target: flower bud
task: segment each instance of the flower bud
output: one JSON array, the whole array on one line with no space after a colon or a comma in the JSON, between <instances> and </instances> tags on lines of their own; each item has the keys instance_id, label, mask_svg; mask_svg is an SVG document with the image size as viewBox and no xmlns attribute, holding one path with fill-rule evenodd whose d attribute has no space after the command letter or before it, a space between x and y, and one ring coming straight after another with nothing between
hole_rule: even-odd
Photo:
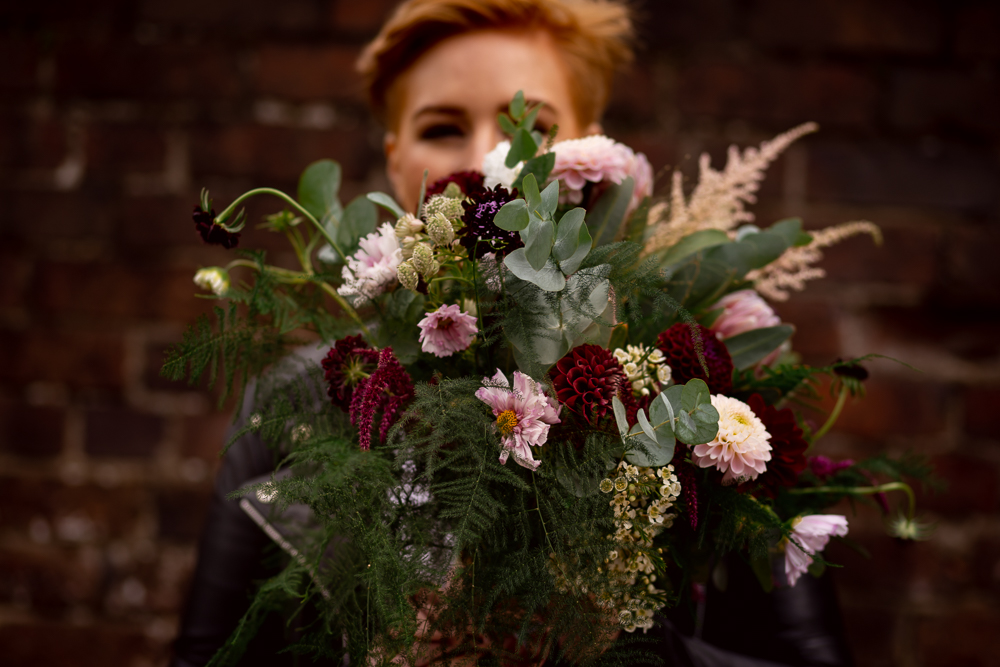
<instances>
[{"instance_id":1,"label":"flower bud","mask_svg":"<svg viewBox=\"0 0 1000 667\"><path fill-rule=\"evenodd\" d=\"M408 260L400 263L397 268L397 278L402 286L412 291L416 291L419 281L419 277L418 273L414 267L412 261Z\"/></svg>"},{"instance_id":2,"label":"flower bud","mask_svg":"<svg viewBox=\"0 0 1000 667\"><path fill-rule=\"evenodd\" d=\"M217 296L225 296L229 289L230 285L230 278L228 272L224 269L220 267L210 267L198 270L193 279L196 285L203 289L212 291Z\"/></svg>"},{"instance_id":3,"label":"flower bud","mask_svg":"<svg viewBox=\"0 0 1000 667\"><path fill-rule=\"evenodd\" d=\"M428 235L435 244L441 246L445 246L451 243L455 238L455 233L451 223L442 213L436 213L430 216L426 227Z\"/></svg>"},{"instance_id":4,"label":"flower bud","mask_svg":"<svg viewBox=\"0 0 1000 667\"><path fill-rule=\"evenodd\" d=\"M397 238L401 244L406 237L412 237L424 230L424 223L413 215L407 212L395 222L394 230Z\"/></svg>"},{"instance_id":5,"label":"flower bud","mask_svg":"<svg viewBox=\"0 0 1000 667\"><path fill-rule=\"evenodd\" d=\"M437 215L441 215L447 220L451 221L462 217L464 210L461 195L459 192L459 198L453 198L446 195L433 195L427 202L424 209L425 217L430 220Z\"/></svg>"}]
</instances>

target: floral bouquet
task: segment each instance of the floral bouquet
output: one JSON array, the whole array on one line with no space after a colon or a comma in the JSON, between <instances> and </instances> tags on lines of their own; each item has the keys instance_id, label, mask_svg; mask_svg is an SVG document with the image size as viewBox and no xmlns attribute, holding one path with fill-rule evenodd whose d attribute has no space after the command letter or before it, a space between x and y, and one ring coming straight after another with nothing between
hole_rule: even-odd
<instances>
[{"instance_id":1,"label":"floral bouquet","mask_svg":"<svg viewBox=\"0 0 1000 667\"><path fill-rule=\"evenodd\" d=\"M698 184L687 194L677 172L668 199L652 201L653 173L645 157L603 135L562 142L533 130L536 113L519 94L498 121L510 138L486 157L481 172L457 173L424 187L418 211L406 212L383 192L340 204L338 164L322 160L305 169L296 198L266 187L250 191L216 215L206 192L193 216L204 241L236 248L244 221L238 204L257 193L278 196L286 205L262 225L287 237L302 268L270 266L262 252L246 251L227 266L201 269L194 282L230 303L192 328L166 361L167 376L220 379L226 391L250 386L239 437L253 431L283 457L278 473L244 489L244 506L262 525L277 526L297 508L303 520L278 540L291 556L283 573L266 583L222 655L238 655L265 610L314 597L317 617L301 634L298 650L378 664L418 663L432 644L445 655L492 656L502 663L558 653L571 662L634 661L641 647L615 636L650 628L659 609L679 605L729 551L743 553L767 590L822 571L824 546L848 533L847 518L823 512L844 497L872 496L889 512L885 493L904 490L910 501L889 527L896 537L919 538L912 492L903 479L928 475L918 460L833 461L809 454L868 376L859 359L814 368L800 363L790 347L793 326L781 322L764 299L781 300L823 272L815 266L822 248L857 232L881 238L874 224L859 221L806 234L797 218L758 228L747 210L766 168L791 142L817 128L809 123L744 152L731 147L723 172L702 155ZM818 400L825 377L837 399L827 421L816 429L790 406ZM392 217L379 225L378 206Z\"/></svg>"}]
</instances>

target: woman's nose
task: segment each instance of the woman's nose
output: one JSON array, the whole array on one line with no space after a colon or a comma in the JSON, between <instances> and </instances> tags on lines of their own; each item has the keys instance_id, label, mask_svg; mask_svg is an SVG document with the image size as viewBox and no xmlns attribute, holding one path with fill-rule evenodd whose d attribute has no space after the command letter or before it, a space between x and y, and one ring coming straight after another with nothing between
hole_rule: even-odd
<instances>
[{"instance_id":1,"label":"woman's nose","mask_svg":"<svg viewBox=\"0 0 1000 667\"><path fill-rule=\"evenodd\" d=\"M505 138L495 120L491 118L488 122L477 123L472 135L467 159L468 163L464 168L468 170L481 170L485 155L494 149L497 144Z\"/></svg>"}]
</instances>

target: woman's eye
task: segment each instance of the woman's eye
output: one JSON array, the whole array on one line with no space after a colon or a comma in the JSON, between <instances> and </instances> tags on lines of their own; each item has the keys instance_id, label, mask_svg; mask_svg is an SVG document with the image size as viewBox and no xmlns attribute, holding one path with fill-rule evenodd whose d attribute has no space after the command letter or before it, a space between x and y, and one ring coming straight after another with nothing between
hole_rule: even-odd
<instances>
[{"instance_id":1,"label":"woman's eye","mask_svg":"<svg viewBox=\"0 0 1000 667\"><path fill-rule=\"evenodd\" d=\"M461 127L455 124L434 124L423 129L419 134L420 139L429 140L456 137L460 137L464 136L464 132Z\"/></svg>"}]
</instances>

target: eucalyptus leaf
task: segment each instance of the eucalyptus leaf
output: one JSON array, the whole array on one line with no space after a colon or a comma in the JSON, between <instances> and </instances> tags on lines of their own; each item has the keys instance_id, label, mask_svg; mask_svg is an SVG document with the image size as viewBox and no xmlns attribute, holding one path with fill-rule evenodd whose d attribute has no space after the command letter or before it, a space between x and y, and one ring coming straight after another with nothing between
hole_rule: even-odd
<instances>
[{"instance_id":1,"label":"eucalyptus leaf","mask_svg":"<svg viewBox=\"0 0 1000 667\"><path fill-rule=\"evenodd\" d=\"M665 252L661 260L661 266L667 268L706 248L729 242L728 234L720 230L708 229L695 232L683 238Z\"/></svg>"},{"instance_id":2,"label":"eucalyptus leaf","mask_svg":"<svg viewBox=\"0 0 1000 667\"><path fill-rule=\"evenodd\" d=\"M529 174L524 179L522 183L522 188L525 200L529 211L536 214L541 205L541 197L538 186L537 180L533 174Z\"/></svg>"},{"instance_id":3,"label":"eucalyptus leaf","mask_svg":"<svg viewBox=\"0 0 1000 667\"><path fill-rule=\"evenodd\" d=\"M357 249L360 239L375 231L378 220L377 208L367 197L362 195L357 197L350 202L344 210L343 215L336 239L343 251L349 255Z\"/></svg>"},{"instance_id":4,"label":"eucalyptus leaf","mask_svg":"<svg viewBox=\"0 0 1000 667\"><path fill-rule=\"evenodd\" d=\"M613 409L618 429L623 438L628 431L627 416L626 410L620 399L615 395L612 400Z\"/></svg>"},{"instance_id":5,"label":"eucalyptus leaf","mask_svg":"<svg viewBox=\"0 0 1000 667\"><path fill-rule=\"evenodd\" d=\"M625 459L635 465L642 467L661 467L670 463L674 454L676 443L672 437L662 442L650 439L637 424L633 429L628 439L629 445L633 448L626 450Z\"/></svg>"},{"instance_id":6,"label":"eucalyptus leaf","mask_svg":"<svg viewBox=\"0 0 1000 667\"><path fill-rule=\"evenodd\" d=\"M766 231L779 236L786 242L787 246L791 247L795 245L802 230L802 219L795 217L781 220L771 225Z\"/></svg>"},{"instance_id":7,"label":"eucalyptus leaf","mask_svg":"<svg viewBox=\"0 0 1000 667\"><path fill-rule=\"evenodd\" d=\"M648 438L652 440L657 441L656 435L643 410L637 410L637 420L639 425Z\"/></svg>"},{"instance_id":8,"label":"eucalyptus leaf","mask_svg":"<svg viewBox=\"0 0 1000 667\"><path fill-rule=\"evenodd\" d=\"M494 217L494 224L501 229L509 231L520 231L526 228L529 223L529 217L525 200L521 199L514 199L503 205Z\"/></svg>"},{"instance_id":9,"label":"eucalyptus leaf","mask_svg":"<svg viewBox=\"0 0 1000 667\"><path fill-rule=\"evenodd\" d=\"M369 200L387 210L397 219L404 216L405 212L399 204L389 195L383 192L373 192L366 195Z\"/></svg>"},{"instance_id":10,"label":"eucalyptus leaf","mask_svg":"<svg viewBox=\"0 0 1000 667\"><path fill-rule=\"evenodd\" d=\"M554 152L548 152L534 157L526 161L519 174L511 186L518 191L523 191L523 179L530 174L534 175L537 183L545 182L554 167L556 157Z\"/></svg>"},{"instance_id":11,"label":"eucalyptus leaf","mask_svg":"<svg viewBox=\"0 0 1000 667\"><path fill-rule=\"evenodd\" d=\"M526 258L533 269L539 271L547 264L555 238L555 225L551 220L543 219L535 219L530 222L528 227L521 235L526 236L524 249Z\"/></svg>"},{"instance_id":12,"label":"eucalyptus leaf","mask_svg":"<svg viewBox=\"0 0 1000 667\"><path fill-rule=\"evenodd\" d=\"M563 215L558 224L556 238L552 251L553 256L558 262L562 262L570 258L577 250L581 242L580 228L586 229L584 222L586 211L582 208L574 208Z\"/></svg>"},{"instance_id":13,"label":"eucalyptus leaf","mask_svg":"<svg viewBox=\"0 0 1000 667\"><path fill-rule=\"evenodd\" d=\"M332 232L336 230L342 213L341 205L338 198L341 184L341 166L333 160L324 159L312 163L305 169L300 177L298 185L298 199L300 204L319 221L325 225L327 221L332 221L333 229L328 230Z\"/></svg>"},{"instance_id":14,"label":"eucalyptus leaf","mask_svg":"<svg viewBox=\"0 0 1000 667\"><path fill-rule=\"evenodd\" d=\"M536 270L525 256L525 248L520 248L507 255L504 259L504 264L516 277L534 284L544 291L557 292L565 288L566 284L566 278L550 258L540 270Z\"/></svg>"},{"instance_id":15,"label":"eucalyptus leaf","mask_svg":"<svg viewBox=\"0 0 1000 667\"><path fill-rule=\"evenodd\" d=\"M524 115L526 108L526 104L524 94L522 90L518 90L509 105L508 110L511 116L516 120L520 120Z\"/></svg>"},{"instance_id":16,"label":"eucalyptus leaf","mask_svg":"<svg viewBox=\"0 0 1000 667\"><path fill-rule=\"evenodd\" d=\"M532 131L542 105L536 105L535 108L528 112L520 122L521 126L530 131Z\"/></svg>"},{"instance_id":17,"label":"eucalyptus leaf","mask_svg":"<svg viewBox=\"0 0 1000 667\"><path fill-rule=\"evenodd\" d=\"M535 156L538 149L538 145L535 141L530 132L523 128L518 128L513 135L511 142L511 147L505 160L505 166L508 168L513 168L520 162L528 160Z\"/></svg>"},{"instance_id":18,"label":"eucalyptus leaf","mask_svg":"<svg viewBox=\"0 0 1000 667\"><path fill-rule=\"evenodd\" d=\"M541 202L539 210L543 217L551 219L558 205L559 191L559 181L554 179L541 193Z\"/></svg>"},{"instance_id":19,"label":"eucalyptus leaf","mask_svg":"<svg viewBox=\"0 0 1000 667\"><path fill-rule=\"evenodd\" d=\"M586 217L586 221L596 245L602 245L613 242L624 219L626 211L631 200L634 184L633 178L628 177L619 184L613 184L605 190L603 194L589 211Z\"/></svg>"},{"instance_id":20,"label":"eucalyptus leaf","mask_svg":"<svg viewBox=\"0 0 1000 667\"><path fill-rule=\"evenodd\" d=\"M499 126L504 133L508 135L512 135L516 132L516 127L507 113L499 113L497 119Z\"/></svg>"},{"instance_id":21,"label":"eucalyptus leaf","mask_svg":"<svg viewBox=\"0 0 1000 667\"><path fill-rule=\"evenodd\" d=\"M754 329L731 337L723 341L732 358L734 367L738 370L743 370L753 366L779 347L794 333L794 327L790 325L779 325L777 326Z\"/></svg>"}]
</instances>

